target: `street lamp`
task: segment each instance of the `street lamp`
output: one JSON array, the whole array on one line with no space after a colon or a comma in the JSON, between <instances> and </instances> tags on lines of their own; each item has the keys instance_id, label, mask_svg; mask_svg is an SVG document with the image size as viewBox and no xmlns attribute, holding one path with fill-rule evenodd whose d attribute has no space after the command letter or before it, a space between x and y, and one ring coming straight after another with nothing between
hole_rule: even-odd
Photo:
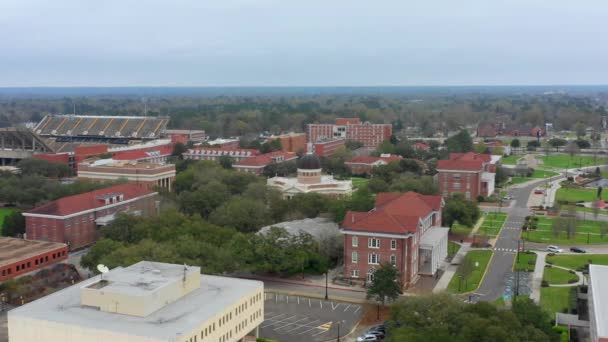
<instances>
[{"instance_id":1,"label":"street lamp","mask_svg":"<svg viewBox=\"0 0 608 342\"><path fill-rule=\"evenodd\" d=\"M328 272L327 270L325 274L326 278L325 295L325 300L328 300Z\"/></svg>"}]
</instances>

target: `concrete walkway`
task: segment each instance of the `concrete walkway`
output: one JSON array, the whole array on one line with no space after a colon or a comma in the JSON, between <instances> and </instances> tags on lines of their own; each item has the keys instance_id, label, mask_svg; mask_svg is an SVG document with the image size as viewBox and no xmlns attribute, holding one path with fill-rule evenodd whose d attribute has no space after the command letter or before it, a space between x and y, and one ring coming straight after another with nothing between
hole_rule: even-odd
<instances>
[{"instance_id":1,"label":"concrete walkway","mask_svg":"<svg viewBox=\"0 0 608 342\"><path fill-rule=\"evenodd\" d=\"M534 272L532 280L532 291L530 297L535 303L540 304L540 291L542 283L543 275L546 263L545 259L548 252L536 252L537 257Z\"/></svg>"},{"instance_id":2,"label":"concrete walkway","mask_svg":"<svg viewBox=\"0 0 608 342\"><path fill-rule=\"evenodd\" d=\"M477 232L485 220L488 214L487 212L486 212L482 214L482 215L478 220L469 234L468 237L473 237Z\"/></svg>"},{"instance_id":3,"label":"concrete walkway","mask_svg":"<svg viewBox=\"0 0 608 342\"><path fill-rule=\"evenodd\" d=\"M578 278L578 280L576 283L560 284L549 284L550 287L571 287L578 286L583 284L583 276L582 272L579 272L565 267L554 265L551 267L561 269L567 271L574 271Z\"/></svg>"},{"instance_id":4,"label":"concrete walkway","mask_svg":"<svg viewBox=\"0 0 608 342\"><path fill-rule=\"evenodd\" d=\"M445 271L433 289L433 293L441 292L446 290L459 265L460 262L471 248L471 244L468 241L462 244L458 252L453 258L452 260L454 263L445 262Z\"/></svg>"}]
</instances>

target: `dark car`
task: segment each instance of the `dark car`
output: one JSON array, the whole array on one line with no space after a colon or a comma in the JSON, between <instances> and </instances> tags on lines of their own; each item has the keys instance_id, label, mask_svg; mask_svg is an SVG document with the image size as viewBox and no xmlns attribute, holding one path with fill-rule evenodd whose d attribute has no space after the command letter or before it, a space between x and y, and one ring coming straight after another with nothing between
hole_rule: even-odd
<instances>
[{"instance_id":1,"label":"dark car","mask_svg":"<svg viewBox=\"0 0 608 342\"><path fill-rule=\"evenodd\" d=\"M578 253L586 253L586 250L585 250L581 248L575 247L571 247L570 250L571 252Z\"/></svg>"}]
</instances>

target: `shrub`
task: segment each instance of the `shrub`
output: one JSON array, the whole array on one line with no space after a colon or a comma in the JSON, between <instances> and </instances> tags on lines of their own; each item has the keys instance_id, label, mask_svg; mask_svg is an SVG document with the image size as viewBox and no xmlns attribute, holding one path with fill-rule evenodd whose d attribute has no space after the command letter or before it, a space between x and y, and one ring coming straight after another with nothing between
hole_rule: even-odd
<instances>
[{"instance_id":1,"label":"shrub","mask_svg":"<svg viewBox=\"0 0 608 342\"><path fill-rule=\"evenodd\" d=\"M571 279L567 281L569 282L567 283L572 284L578 282L578 280L576 279Z\"/></svg>"},{"instance_id":2,"label":"shrub","mask_svg":"<svg viewBox=\"0 0 608 342\"><path fill-rule=\"evenodd\" d=\"M531 265L535 265L535 261L531 260L527 262L529 263L527 264Z\"/></svg>"},{"instance_id":3,"label":"shrub","mask_svg":"<svg viewBox=\"0 0 608 342\"><path fill-rule=\"evenodd\" d=\"M543 280L541 283L541 287L548 287L549 285L547 281Z\"/></svg>"},{"instance_id":4,"label":"shrub","mask_svg":"<svg viewBox=\"0 0 608 342\"><path fill-rule=\"evenodd\" d=\"M553 266L550 264L546 264L545 266L546 268L550 268Z\"/></svg>"},{"instance_id":5,"label":"shrub","mask_svg":"<svg viewBox=\"0 0 608 342\"><path fill-rule=\"evenodd\" d=\"M568 272L572 274L573 274L577 273L573 270L569 270Z\"/></svg>"},{"instance_id":6,"label":"shrub","mask_svg":"<svg viewBox=\"0 0 608 342\"><path fill-rule=\"evenodd\" d=\"M550 257L555 256L555 253L549 253L546 255Z\"/></svg>"}]
</instances>

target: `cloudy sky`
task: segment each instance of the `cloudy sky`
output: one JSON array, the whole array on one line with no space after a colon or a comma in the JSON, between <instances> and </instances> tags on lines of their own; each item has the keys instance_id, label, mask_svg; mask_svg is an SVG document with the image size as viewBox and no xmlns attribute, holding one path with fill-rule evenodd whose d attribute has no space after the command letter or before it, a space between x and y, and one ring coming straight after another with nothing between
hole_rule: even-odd
<instances>
[{"instance_id":1,"label":"cloudy sky","mask_svg":"<svg viewBox=\"0 0 608 342\"><path fill-rule=\"evenodd\" d=\"M54 0L0 0L0 86L259 86L310 85L315 86L406 85L608 84L608 1L604 0L376 0Z\"/></svg>"}]
</instances>

